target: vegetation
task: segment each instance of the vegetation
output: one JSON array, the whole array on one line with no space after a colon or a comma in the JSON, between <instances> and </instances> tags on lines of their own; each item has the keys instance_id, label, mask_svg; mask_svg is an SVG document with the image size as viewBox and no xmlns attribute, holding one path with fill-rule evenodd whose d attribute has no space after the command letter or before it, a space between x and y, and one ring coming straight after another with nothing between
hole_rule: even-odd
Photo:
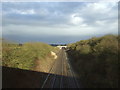
<instances>
[{"instance_id":1,"label":"vegetation","mask_svg":"<svg viewBox=\"0 0 120 90\"><path fill-rule=\"evenodd\" d=\"M2 66L2 39L0 39L0 66Z\"/></svg>"},{"instance_id":2,"label":"vegetation","mask_svg":"<svg viewBox=\"0 0 120 90\"><path fill-rule=\"evenodd\" d=\"M51 56L50 52L52 49L52 51L56 50L55 48L47 44L38 42L34 43L25 43L22 45L23 44L19 44L7 42L3 40L2 47L2 65L4 66L18 68L22 69L33 70L36 65L36 60L40 60L42 65L42 60L45 60L46 57L50 57Z\"/></svg>"},{"instance_id":3,"label":"vegetation","mask_svg":"<svg viewBox=\"0 0 120 90\"><path fill-rule=\"evenodd\" d=\"M68 51L68 55L71 56L71 61L76 69L80 77L80 80L84 87L89 88L117 88L118 86L118 55L120 51L118 48L118 46L120 46L118 43L118 40L120 40L120 36L110 35L105 35L107 36L99 37L100 38L94 37L88 40L82 40L78 42L71 44L68 45L69 50Z\"/></svg>"}]
</instances>

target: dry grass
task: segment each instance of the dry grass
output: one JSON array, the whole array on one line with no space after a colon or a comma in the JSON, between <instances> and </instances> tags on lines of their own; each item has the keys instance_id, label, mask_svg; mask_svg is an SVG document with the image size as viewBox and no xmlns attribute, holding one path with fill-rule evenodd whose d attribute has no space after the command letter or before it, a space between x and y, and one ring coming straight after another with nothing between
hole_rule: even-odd
<instances>
[{"instance_id":1,"label":"dry grass","mask_svg":"<svg viewBox=\"0 0 120 90\"><path fill-rule=\"evenodd\" d=\"M43 71L47 71L47 70L46 66L50 65L48 64L54 61L53 60L51 56L50 57L50 52L51 50L55 51L53 50L57 51L59 49L56 49L53 47L47 44L38 42L34 43L26 43L21 46L20 46L17 44L13 43L3 42L2 45L3 45L2 52L3 56L2 54L2 65L7 67L11 67L23 69L30 70L34 70L34 69L36 66L36 62L39 62L39 67L40 65L39 69L41 69Z\"/></svg>"}]
</instances>

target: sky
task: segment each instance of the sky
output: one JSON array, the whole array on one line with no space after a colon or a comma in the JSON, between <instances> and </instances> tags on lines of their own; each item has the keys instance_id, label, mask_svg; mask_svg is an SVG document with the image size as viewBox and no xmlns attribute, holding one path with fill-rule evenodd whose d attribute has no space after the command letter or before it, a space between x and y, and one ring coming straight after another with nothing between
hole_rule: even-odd
<instances>
[{"instance_id":1,"label":"sky","mask_svg":"<svg viewBox=\"0 0 120 90\"><path fill-rule=\"evenodd\" d=\"M20 43L29 42L43 42L51 44L51 43L58 44L72 43L78 41L91 38L91 37L95 37L102 36L108 34L118 34L118 3L116 2L3 2L2 5L2 34L3 38L11 40L13 40Z\"/></svg>"}]
</instances>

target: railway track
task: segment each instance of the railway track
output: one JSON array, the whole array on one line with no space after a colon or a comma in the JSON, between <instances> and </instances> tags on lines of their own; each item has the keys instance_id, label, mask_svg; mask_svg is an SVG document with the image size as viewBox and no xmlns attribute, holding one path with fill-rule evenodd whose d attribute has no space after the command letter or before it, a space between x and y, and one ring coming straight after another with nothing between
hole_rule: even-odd
<instances>
[{"instance_id":1,"label":"railway track","mask_svg":"<svg viewBox=\"0 0 120 90\"><path fill-rule=\"evenodd\" d=\"M65 51L63 49L58 53L58 57L57 59L53 64L49 72L49 73L43 83L41 89L44 88L79 88L79 85L77 81L74 73L70 65Z\"/></svg>"}]
</instances>

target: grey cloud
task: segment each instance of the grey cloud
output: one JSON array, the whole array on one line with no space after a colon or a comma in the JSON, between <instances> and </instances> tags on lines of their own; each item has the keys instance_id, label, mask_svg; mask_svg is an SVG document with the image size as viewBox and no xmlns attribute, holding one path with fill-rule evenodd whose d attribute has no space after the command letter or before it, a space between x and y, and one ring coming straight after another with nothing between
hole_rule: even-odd
<instances>
[{"instance_id":1,"label":"grey cloud","mask_svg":"<svg viewBox=\"0 0 120 90\"><path fill-rule=\"evenodd\" d=\"M21 22L23 19L26 23L27 24L29 24L29 21L33 22L34 25L34 22L48 22L50 24L59 24L64 23L64 24L68 23L68 19L69 19L68 17L70 13L74 12L74 9L81 5L82 7L82 4L80 3L60 3L57 2L53 3L3 3L3 12L3 19L5 19L3 23L4 24L13 24L11 23L15 24L21 24ZM21 10L23 9L25 10L32 9L36 11L36 14L34 15L24 15L18 14L14 12L10 11L13 9ZM46 15L41 15L41 11L42 13L44 9L45 10L49 13ZM28 23L26 22L27 20L28 22ZM6 13L8 14L4 14L5 13ZM9 13L7 12L11 12ZM8 18L8 22L7 20ZM13 22L10 22L11 21ZM20 20L20 23L19 22ZM25 24L24 22L23 23Z\"/></svg>"},{"instance_id":2,"label":"grey cloud","mask_svg":"<svg viewBox=\"0 0 120 90\"><path fill-rule=\"evenodd\" d=\"M116 34L117 32L117 5L112 5L112 3L103 3L104 5L96 11L93 9L97 8L93 6L93 3L71 2L36 2L38 3L32 2L23 2L21 3L3 3L3 9L2 7L3 13L3 35L4 37L13 39L24 42L27 41L32 40L32 41L36 40L40 40L44 42L52 43L53 42L65 43L73 42L78 40L83 39L94 36L98 35L104 35L108 33ZM27 11L32 9L36 13L30 14L31 13L25 14L20 13L26 11ZM77 15L73 18L70 16L74 15L75 14ZM72 18L74 22L77 22L77 24L72 23ZM14 11L16 10L20 11L18 12ZM100 6L99 4L98 2L98 6ZM89 7L87 6L92 5ZM77 17L76 19L74 18Z\"/></svg>"}]
</instances>

